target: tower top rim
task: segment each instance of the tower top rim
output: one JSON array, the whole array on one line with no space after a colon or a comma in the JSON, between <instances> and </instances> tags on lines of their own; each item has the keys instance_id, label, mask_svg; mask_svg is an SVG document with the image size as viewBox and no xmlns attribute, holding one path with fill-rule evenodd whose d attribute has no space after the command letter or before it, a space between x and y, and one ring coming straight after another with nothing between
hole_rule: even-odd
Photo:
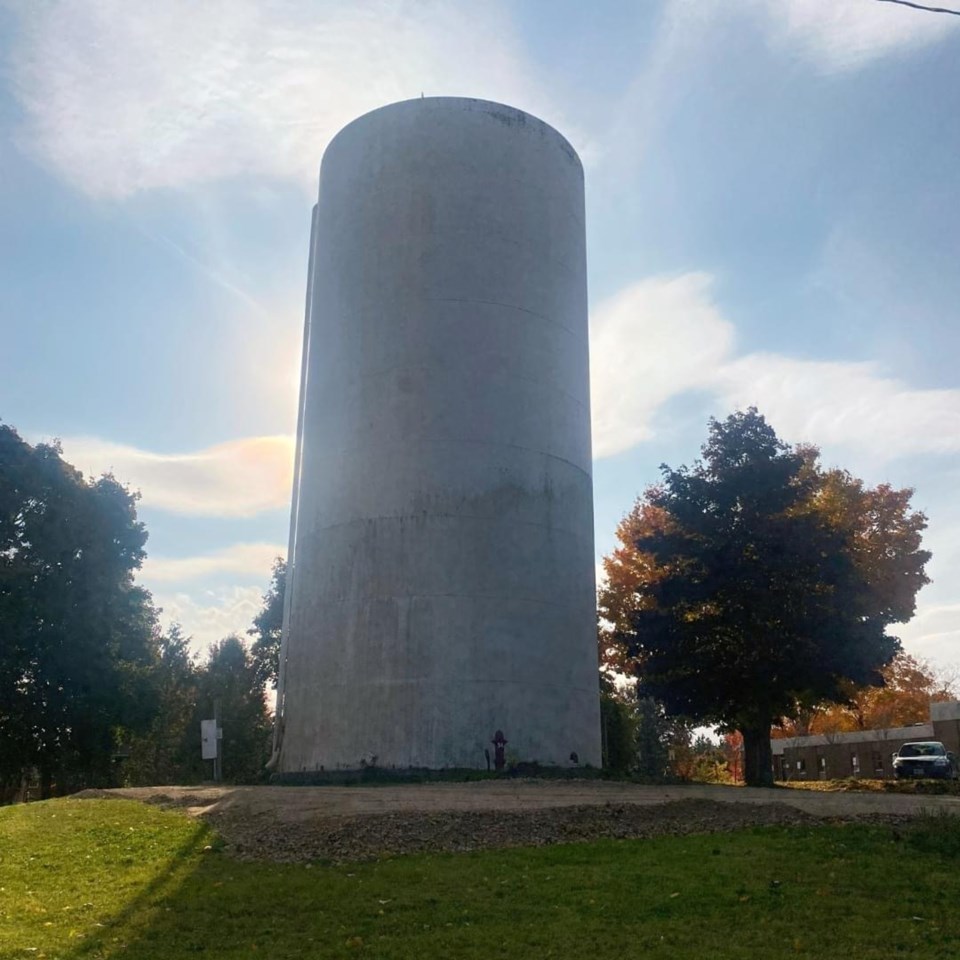
<instances>
[{"instance_id":1,"label":"tower top rim","mask_svg":"<svg viewBox=\"0 0 960 960\"><path fill-rule=\"evenodd\" d=\"M535 115L508 104L480 98L449 96L420 97L397 101L376 108L358 116L342 127L328 142L321 160L321 166L339 140L359 127L368 125L386 114L421 110L426 111L442 110L461 113L484 113L507 125L536 127L544 134L555 140L563 151L582 169L582 161L569 139L553 126Z\"/></svg>"}]
</instances>

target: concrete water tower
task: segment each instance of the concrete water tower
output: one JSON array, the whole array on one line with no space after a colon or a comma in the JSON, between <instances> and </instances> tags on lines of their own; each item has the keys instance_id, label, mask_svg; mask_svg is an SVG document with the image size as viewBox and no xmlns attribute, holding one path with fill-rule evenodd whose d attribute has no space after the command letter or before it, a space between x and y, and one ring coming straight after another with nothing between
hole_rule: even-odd
<instances>
[{"instance_id":1,"label":"concrete water tower","mask_svg":"<svg viewBox=\"0 0 960 960\"><path fill-rule=\"evenodd\" d=\"M365 764L402 768L485 767L495 731L504 732L507 756L547 764L600 763L595 603L583 175L580 161L568 142L544 122L511 107L466 98L427 98L392 104L354 120L333 139L323 157L311 242L298 441L275 765L281 773L358 768Z\"/></svg>"}]
</instances>

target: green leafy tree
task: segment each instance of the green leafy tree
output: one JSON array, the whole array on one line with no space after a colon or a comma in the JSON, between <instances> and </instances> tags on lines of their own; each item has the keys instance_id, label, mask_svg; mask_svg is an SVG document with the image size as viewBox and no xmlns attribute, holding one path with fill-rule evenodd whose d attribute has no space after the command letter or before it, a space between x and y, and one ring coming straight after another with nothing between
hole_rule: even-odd
<instances>
[{"instance_id":1,"label":"green leafy tree","mask_svg":"<svg viewBox=\"0 0 960 960\"><path fill-rule=\"evenodd\" d=\"M197 708L194 719L195 755L199 757L200 740L199 721L205 718L213 718L215 704L219 701L223 734L223 776L225 780L238 783L253 782L259 778L268 759L272 727L264 700L264 689L255 663L241 640L235 636L230 636L212 646L199 676Z\"/></svg>"},{"instance_id":2,"label":"green leafy tree","mask_svg":"<svg viewBox=\"0 0 960 960\"><path fill-rule=\"evenodd\" d=\"M636 741L637 723L635 701L623 691L618 689L608 677L601 675L600 686L602 765L605 770L619 774L626 774L632 771L636 765Z\"/></svg>"},{"instance_id":3,"label":"green leafy tree","mask_svg":"<svg viewBox=\"0 0 960 960\"><path fill-rule=\"evenodd\" d=\"M661 779L666 775L670 761L670 730L659 705L651 697L640 697L637 706L637 728L636 741L637 769L639 774L646 779Z\"/></svg>"},{"instance_id":4,"label":"green leafy tree","mask_svg":"<svg viewBox=\"0 0 960 960\"><path fill-rule=\"evenodd\" d=\"M888 626L912 617L916 591L928 581L923 568L931 554L919 548L926 517L909 509L911 490L869 489L842 471L821 471L813 448L793 448L782 442L755 408L711 422L700 462L675 470L663 465L661 484L647 490L635 513L648 521L634 525L639 534L630 547L645 559L630 570L636 597L624 605L630 625L617 636L639 678L638 694L659 700L668 713L743 733L745 782L761 786L772 782L770 731L772 723L816 702L842 700L848 684L882 685L881 670L899 650L899 641L885 632Z\"/></svg>"},{"instance_id":5,"label":"green leafy tree","mask_svg":"<svg viewBox=\"0 0 960 960\"><path fill-rule=\"evenodd\" d=\"M202 773L196 755L199 750L199 733L194 724L199 691L199 671L190 652L189 639L175 623L158 641L157 657L151 671L150 679L157 702L157 711L148 729L128 740L129 755L124 764L124 782L133 785L174 784L199 780Z\"/></svg>"},{"instance_id":6,"label":"green leafy tree","mask_svg":"<svg viewBox=\"0 0 960 960\"><path fill-rule=\"evenodd\" d=\"M11 427L0 424L0 743L0 780L9 790L29 771L39 771L42 797L77 787L110 783L119 731L145 729L158 706L149 679L156 652L157 621L149 594L134 584L134 575L143 561L147 532L136 516L136 497L109 475L89 481L62 459L58 444L27 445Z\"/></svg>"},{"instance_id":7,"label":"green leafy tree","mask_svg":"<svg viewBox=\"0 0 960 960\"><path fill-rule=\"evenodd\" d=\"M253 626L247 632L253 639L251 653L256 669L258 678L264 687L268 684L275 689L278 681L279 663L283 621L286 575L286 562L281 556L274 560L269 588L263 597L261 609L253 621Z\"/></svg>"}]
</instances>

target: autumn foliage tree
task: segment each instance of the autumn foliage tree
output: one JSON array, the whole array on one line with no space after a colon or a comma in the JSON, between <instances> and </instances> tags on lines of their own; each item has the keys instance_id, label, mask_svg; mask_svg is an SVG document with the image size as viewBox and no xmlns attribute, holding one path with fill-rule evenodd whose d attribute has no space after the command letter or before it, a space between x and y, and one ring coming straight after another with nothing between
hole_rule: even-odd
<instances>
[{"instance_id":1,"label":"autumn foliage tree","mask_svg":"<svg viewBox=\"0 0 960 960\"><path fill-rule=\"evenodd\" d=\"M827 702L797 711L796 715L782 720L780 726L773 731L774 737L789 737L891 728L928 722L930 702L955 700L960 694L953 679L940 673L929 664L901 651L882 671L883 686L857 686L849 684L844 687L842 701L835 703Z\"/></svg>"},{"instance_id":2,"label":"autumn foliage tree","mask_svg":"<svg viewBox=\"0 0 960 960\"><path fill-rule=\"evenodd\" d=\"M774 721L826 700L843 701L850 686L881 686L883 669L899 650L899 640L887 634L887 626L912 617L916 592L928 581L923 568L930 555L920 547L926 517L910 509L911 491L882 486L870 489L845 471L821 469L815 449L785 445L755 408L711 422L700 460L691 467L662 468L662 483L648 489L618 528L619 547L605 562L607 582L600 595L600 613L607 626L602 643L606 664L637 674L639 695L655 697L669 713L743 734L746 783L771 784L770 730Z\"/></svg>"},{"instance_id":3,"label":"autumn foliage tree","mask_svg":"<svg viewBox=\"0 0 960 960\"><path fill-rule=\"evenodd\" d=\"M721 746L732 781L737 783L743 779L743 738L739 731L734 730L725 732L721 741Z\"/></svg>"},{"instance_id":4,"label":"autumn foliage tree","mask_svg":"<svg viewBox=\"0 0 960 960\"><path fill-rule=\"evenodd\" d=\"M654 556L650 553L638 550L636 545L640 539L666 532L669 520L668 512L641 497L616 528L616 536L619 544L603 562L605 577L598 592L598 609L601 623L599 631L599 656L601 667L605 672L631 674L636 666L631 659L631 646L623 641L632 635L634 616L643 609L651 609L654 601L648 589L665 575L665 569L657 566Z\"/></svg>"}]
</instances>

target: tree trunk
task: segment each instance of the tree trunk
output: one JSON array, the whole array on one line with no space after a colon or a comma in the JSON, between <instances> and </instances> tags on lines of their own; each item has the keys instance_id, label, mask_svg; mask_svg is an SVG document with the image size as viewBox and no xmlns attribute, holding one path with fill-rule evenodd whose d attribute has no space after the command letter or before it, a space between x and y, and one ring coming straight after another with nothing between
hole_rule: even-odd
<instances>
[{"instance_id":1,"label":"tree trunk","mask_svg":"<svg viewBox=\"0 0 960 960\"><path fill-rule=\"evenodd\" d=\"M45 800L50 799L52 794L52 767L47 763L42 763L39 771L40 787L40 799Z\"/></svg>"},{"instance_id":2,"label":"tree trunk","mask_svg":"<svg viewBox=\"0 0 960 960\"><path fill-rule=\"evenodd\" d=\"M772 787L774 782L773 776L772 753L770 742L770 723L741 728L744 744L744 778L747 786Z\"/></svg>"}]
</instances>

